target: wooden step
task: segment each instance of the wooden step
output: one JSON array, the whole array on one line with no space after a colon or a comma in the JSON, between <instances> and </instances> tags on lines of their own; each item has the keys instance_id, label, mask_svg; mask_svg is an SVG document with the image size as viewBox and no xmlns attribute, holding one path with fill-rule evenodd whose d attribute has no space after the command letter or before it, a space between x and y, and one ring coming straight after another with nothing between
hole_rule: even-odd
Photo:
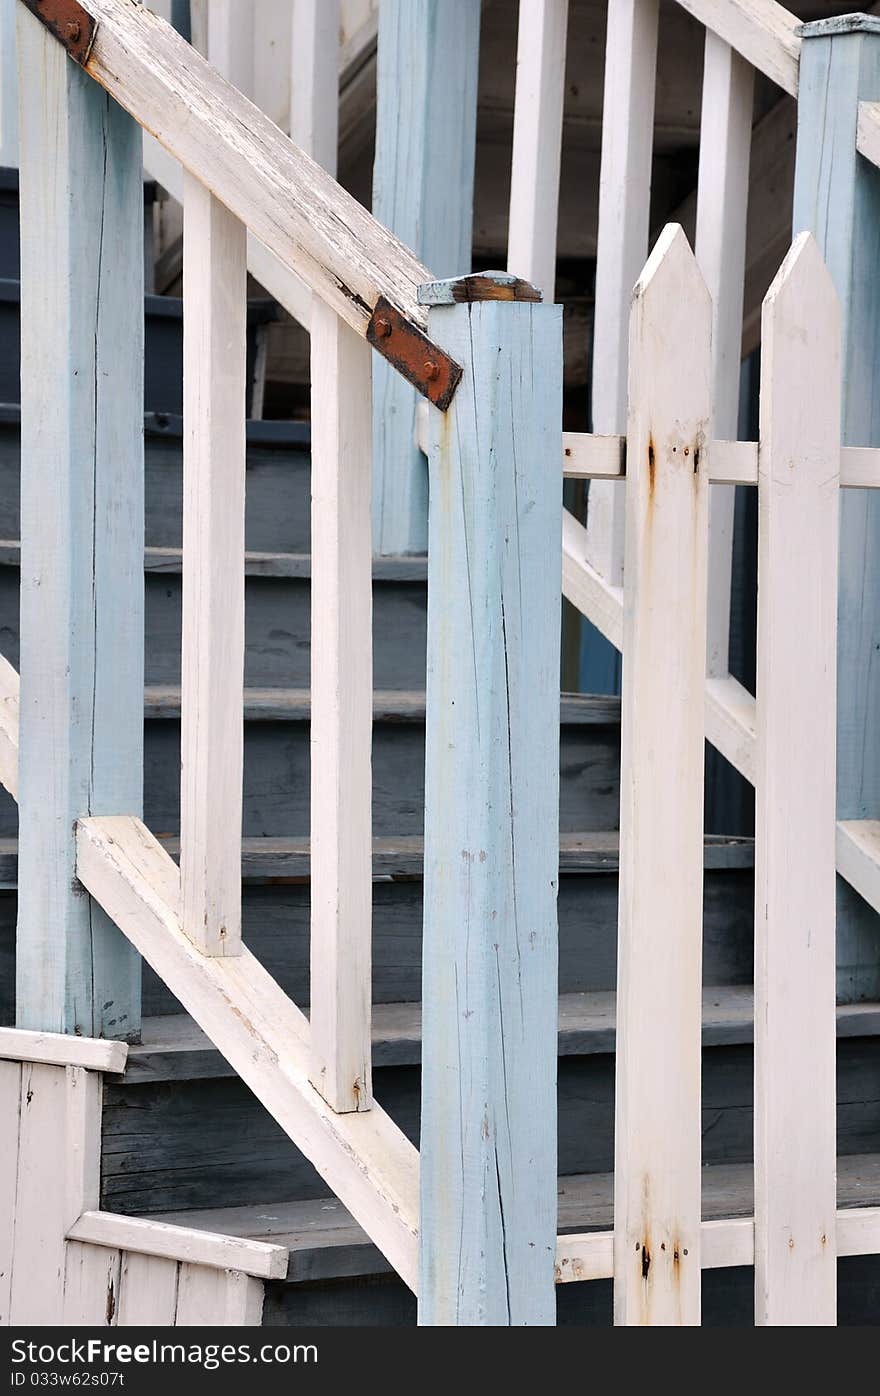
<instances>
[{"instance_id":1,"label":"wooden step","mask_svg":"<svg viewBox=\"0 0 880 1396\"><path fill-rule=\"evenodd\" d=\"M242 839L242 880L249 883L308 882L310 873L309 842L306 838L266 838ZM560 835L560 875L617 873L619 863L619 834L615 831L576 832ZM421 879L423 867L423 838L415 836L378 838L373 840L373 880ZM707 872L752 869L754 865L754 842L752 838L706 835L704 839L704 867ZM13 890L17 885L18 842L16 838L0 838L0 890ZM179 839L175 836L164 838L159 834L159 842L176 861L179 856Z\"/></svg>"},{"instance_id":2,"label":"wooden step","mask_svg":"<svg viewBox=\"0 0 880 1396\"><path fill-rule=\"evenodd\" d=\"M124 1080L130 1084L163 1081L205 1079L233 1076L235 1072L187 1014L174 1014L144 1019L141 1043L130 1048ZM558 1055L566 1057L615 1052L616 994L611 990L562 994L559 998ZM421 1003L376 1003L372 1012L373 1067L417 1065L421 1060ZM704 987L702 1040L704 1049L723 1045L752 1043L754 1030L754 1000L751 985ZM837 1006L838 1037L871 1037L880 1035L880 1003L862 1003Z\"/></svg>"},{"instance_id":3,"label":"wooden step","mask_svg":"<svg viewBox=\"0 0 880 1396\"><path fill-rule=\"evenodd\" d=\"M295 1284L392 1273L388 1263L335 1197L324 1197L297 1202L163 1213L156 1220L286 1246L290 1252L287 1282ZM613 1173L562 1176L558 1181L558 1225L560 1234L611 1230L613 1223ZM703 1170L703 1219L747 1217L753 1214L753 1171L750 1163L712 1165ZM838 1159L838 1207L844 1210L880 1206L880 1154L844 1155Z\"/></svg>"}]
</instances>

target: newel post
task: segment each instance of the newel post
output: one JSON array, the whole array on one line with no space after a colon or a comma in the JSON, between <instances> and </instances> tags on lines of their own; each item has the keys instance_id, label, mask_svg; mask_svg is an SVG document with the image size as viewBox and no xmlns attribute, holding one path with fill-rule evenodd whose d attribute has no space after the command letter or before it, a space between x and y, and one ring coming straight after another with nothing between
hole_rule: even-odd
<instances>
[{"instance_id":1,"label":"newel post","mask_svg":"<svg viewBox=\"0 0 880 1396\"><path fill-rule=\"evenodd\" d=\"M561 310L533 302L538 292L502 272L423 286L431 337L463 367L464 375L448 413L431 413L422 1070L420 1323L430 1325L552 1325L555 1321L558 786L562 480L560 470L562 394Z\"/></svg>"},{"instance_id":2,"label":"newel post","mask_svg":"<svg viewBox=\"0 0 880 1396\"><path fill-rule=\"evenodd\" d=\"M793 232L813 232L840 299L842 312L842 444L880 446L880 277L880 170L857 152L856 139L859 101L880 101L880 18L870 15L847 15L802 26ZM880 498L876 490L846 490L841 493L837 646L838 684L837 816L841 821L880 818L880 666L876 661L880 640ZM880 991L880 918L841 877L837 878L837 994L842 1002L876 997Z\"/></svg>"},{"instance_id":3,"label":"newel post","mask_svg":"<svg viewBox=\"0 0 880 1396\"><path fill-rule=\"evenodd\" d=\"M17 991L17 1026L101 1037L136 1038L140 1029L140 962L132 946L76 881L74 825L79 816L141 813L143 754L143 202L140 128L68 57L65 49L26 7L18 4L21 182L21 669Z\"/></svg>"}]
</instances>

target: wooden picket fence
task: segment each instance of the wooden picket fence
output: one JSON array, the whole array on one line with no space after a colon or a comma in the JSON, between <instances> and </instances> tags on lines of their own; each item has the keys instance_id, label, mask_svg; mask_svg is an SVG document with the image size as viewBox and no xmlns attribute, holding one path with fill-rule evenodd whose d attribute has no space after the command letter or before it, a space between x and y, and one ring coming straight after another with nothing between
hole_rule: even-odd
<instances>
[{"instance_id":1,"label":"wooden picket fence","mask_svg":"<svg viewBox=\"0 0 880 1396\"><path fill-rule=\"evenodd\" d=\"M880 1207L837 1210L835 1128L835 773L838 487L880 488L880 451L842 443L840 304L814 239L798 237L764 303L760 442L724 440L717 325L734 293L706 283L680 229L667 227L639 276L647 224L632 161L645 125L657 0L619 0L606 122L629 152L606 160L604 246L613 246L615 167L628 191L616 264L601 254L609 407L602 434L563 436L561 314L525 278L547 282L549 232L539 219L514 227L511 272L440 280L333 181L326 110L327 44L302 50L312 84L301 120L313 162L161 20L128 0L86 0L69 53L45 24L44 0L19 0L22 217L43 233L22 245L22 678L0 666L0 776L20 800L18 1020L22 1029L129 1038L138 1033L137 955L150 964L419 1297L423 1323L553 1323L556 1283L613 1276L618 1323L698 1324L702 1268L755 1264L758 1323L834 1323L837 1256L880 1252ZM308 1021L242 944L240 899L244 549L245 274L257 244L303 291L313 341L311 997ZM433 404L422 427L431 473L421 1156L372 1097L370 1073L371 345ZM555 1120L559 609L562 590L624 655L614 1231L557 1237ZM185 413L180 866L142 822L143 585L141 125L184 167ZM708 738L756 785L754 1216L702 1219L700 1089L704 741ZM759 489L758 701L705 659L711 611L710 492L737 483ZM708 47L739 83L739 48L790 83L796 40L770 0L688 0L685 7L718 28ZM613 522L602 545L611 558L624 520L626 569L599 564L588 533L560 507L564 474L604 486ZM134 1232L97 1221L85 1193L61 1240L129 1253ZM719 278L729 269L727 216L719 211L708 238ZM552 55L563 7L546 4L538 55ZM873 114L865 112L860 142L872 150ZM515 208L531 181L517 164ZM720 210L743 176L731 167ZM523 52L537 11L524 8ZM732 115L720 139L736 145Z\"/></svg>"}]
</instances>

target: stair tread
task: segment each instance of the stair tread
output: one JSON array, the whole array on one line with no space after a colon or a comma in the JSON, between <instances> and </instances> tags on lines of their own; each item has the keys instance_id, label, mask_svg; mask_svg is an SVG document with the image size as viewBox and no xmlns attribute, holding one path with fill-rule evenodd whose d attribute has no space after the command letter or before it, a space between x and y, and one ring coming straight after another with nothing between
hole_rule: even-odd
<instances>
[{"instance_id":1,"label":"stair tread","mask_svg":"<svg viewBox=\"0 0 880 1396\"><path fill-rule=\"evenodd\" d=\"M155 1220L287 1246L289 1252L288 1283L388 1273L391 1267L338 1200L331 1196L312 1200L158 1214ZM560 1234L608 1230L613 1226L613 1173L568 1175L558 1178L558 1223ZM704 1220L753 1215L753 1169L750 1163L708 1165L701 1171ZM838 1206L845 1209L880 1205L880 1154L843 1155L838 1158Z\"/></svg>"},{"instance_id":2,"label":"stair tread","mask_svg":"<svg viewBox=\"0 0 880 1396\"><path fill-rule=\"evenodd\" d=\"M244 690L244 713L247 720L269 720L304 721L310 718L310 691L306 688L246 686ZM560 720L563 725L618 725L620 720L620 698L563 692L560 699ZM427 698L424 690L375 689L373 695L373 722L424 723ZM145 716L154 719L179 719L181 707L181 685L152 684L145 687Z\"/></svg>"},{"instance_id":3,"label":"stair tread","mask_svg":"<svg viewBox=\"0 0 880 1396\"><path fill-rule=\"evenodd\" d=\"M164 1080L212 1078L235 1074L209 1040L186 1013L144 1019L141 1043L130 1049L125 1081L134 1084ZM562 1056L610 1053L614 1051L616 995L613 990L563 993L559 998L558 1055ZM421 1004L415 1003L374 1003L372 1021L373 1063L376 1067L418 1064L421 1056ZM703 1047L751 1043L752 1039L754 1007L752 985L722 985L703 988ZM838 1005L837 1030L839 1037L880 1036L880 1002Z\"/></svg>"},{"instance_id":4,"label":"stair tread","mask_svg":"<svg viewBox=\"0 0 880 1396\"><path fill-rule=\"evenodd\" d=\"M300 883L309 881L310 862L308 837L262 837L242 838L242 879L250 883ZM617 871L619 860L619 833L615 831L569 832L561 834L559 868L562 875L611 874ZM423 867L423 838L417 835L373 838L373 880L421 879ZM704 835L704 867L706 871L718 871L751 869L754 865L754 842L752 838L721 835ZM17 837L0 838L0 888L15 888L17 871ZM156 836L172 857L178 857L179 839L177 835L154 830Z\"/></svg>"},{"instance_id":5,"label":"stair tread","mask_svg":"<svg viewBox=\"0 0 880 1396\"><path fill-rule=\"evenodd\" d=\"M245 574L250 577L309 579L311 575L311 555L307 553L247 550L245 554ZM423 555L374 557L372 569L373 580L403 583L421 583L427 580L427 559ZM182 548L175 546L146 546L144 552L144 570L149 573L181 574L182 569ZM20 563L20 541L16 539L0 539L0 566L18 567Z\"/></svg>"}]
</instances>

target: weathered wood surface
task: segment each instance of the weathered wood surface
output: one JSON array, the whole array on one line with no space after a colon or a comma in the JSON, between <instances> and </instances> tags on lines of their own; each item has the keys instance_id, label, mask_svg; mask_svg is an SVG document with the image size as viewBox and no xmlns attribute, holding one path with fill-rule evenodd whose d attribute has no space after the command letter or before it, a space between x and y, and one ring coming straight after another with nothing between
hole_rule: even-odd
<instances>
[{"instance_id":1,"label":"weathered wood surface","mask_svg":"<svg viewBox=\"0 0 880 1396\"><path fill-rule=\"evenodd\" d=\"M551 463L561 452L561 312L558 307L489 301L437 306L431 313L430 330L465 369L464 387L444 420L435 414L430 456L429 625L425 815L425 911L423 993L421 1322L425 1324L552 1324L553 1182L556 1171L555 1030L557 955L556 923L561 476Z\"/></svg>"},{"instance_id":2,"label":"weathered wood surface","mask_svg":"<svg viewBox=\"0 0 880 1396\"><path fill-rule=\"evenodd\" d=\"M880 446L880 397L874 386L880 357L880 282L876 276L880 219L880 171L856 151L859 103L880 97L880 18L866 16L806 26L802 49L793 232L813 231L840 298L842 310L843 360L842 439L846 446ZM880 642L880 496L859 490L841 498L837 650L838 697L837 814L844 822L880 816L880 730L874 718L880 703L880 668L871 660ZM837 912L838 998L855 999L880 992L877 915L843 883L839 881Z\"/></svg>"},{"instance_id":3,"label":"weathered wood surface","mask_svg":"<svg viewBox=\"0 0 880 1396\"><path fill-rule=\"evenodd\" d=\"M621 876L619 932L615 1214L615 1321L620 1324L699 1324L700 1315L700 1061L704 706L708 512L707 459L703 451L711 413L711 302L682 229L672 225L663 232L636 286L630 322L627 510L621 770Z\"/></svg>"},{"instance_id":4,"label":"weathered wood surface","mask_svg":"<svg viewBox=\"0 0 880 1396\"><path fill-rule=\"evenodd\" d=\"M18 1021L22 1027L122 1038L136 1038L139 1026L139 962L128 943L75 884L73 823L88 812L141 809L143 666L143 450L142 446L143 298L143 197L137 127L81 71L32 13L18 5L18 48L21 73L21 215L25 226L42 231L22 245L22 443L28 466L22 480L20 807L22 895L19 908Z\"/></svg>"},{"instance_id":5,"label":"weathered wood surface","mask_svg":"<svg viewBox=\"0 0 880 1396\"><path fill-rule=\"evenodd\" d=\"M280 1247L255 1240L236 1238L225 1234L138 1218L117 1216L109 1212L90 1210L82 1213L68 1232L69 1239L102 1248L156 1257L224 1270L238 1270L258 1278L279 1278L286 1274L287 1258Z\"/></svg>"},{"instance_id":6,"label":"weathered wood surface","mask_svg":"<svg viewBox=\"0 0 880 1396\"><path fill-rule=\"evenodd\" d=\"M30 1031L2 1027L0 1031L0 1059L12 1061L87 1068L96 1071L120 1073L125 1070L129 1046L122 1042L79 1037L73 1035Z\"/></svg>"},{"instance_id":7,"label":"weathered wood surface","mask_svg":"<svg viewBox=\"0 0 880 1396\"><path fill-rule=\"evenodd\" d=\"M309 1082L309 1037L307 1020L245 949L238 957L204 958L183 933L178 913L179 873L170 858L139 821L122 818L79 824L77 875L100 901L252 1089L321 1172L330 1187L351 1208L409 1285L416 1286L417 1154L381 1109L336 1116Z\"/></svg>"},{"instance_id":8,"label":"weathered wood surface","mask_svg":"<svg viewBox=\"0 0 880 1396\"><path fill-rule=\"evenodd\" d=\"M434 277L468 273L471 263L480 17L480 0L383 0L379 13L376 137L372 206L377 216L430 267ZM373 518L374 548L380 556L426 552L428 529L428 484L426 463L414 443L416 393L388 364L376 358L373 369L373 451L374 455Z\"/></svg>"},{"instance_id":9,"label":"weathered wood surface","mask_svg":"<svg viewBox=\"0 0 880 1396\"><path fill-rule=\"evenodd\" d=\"M100 23L86 70L275 254L362 335L380 293L423 329L427 318L416 302L416 290L429 276L413 254L326 174L164 22L144 8L118 0L89 0L89 11Z\"/></svg>"},{"instance_id":10,"label":"weathered wood surface","mask_svg":"<svg viewBox=\"0 0 880 1396\"><path fill-rule=\"evenodd\" d=\"M798 32L800 19L774 0L677 0L680 5L740 54L752 65L793 96L798 96L799 68L801 41Z\"/></svg>"},{"instance_id":11,"label":"weathered wood surface","mask_svg":"<svg viewBox=\"0 0 880 1396\"><path fill-rule=\"evenodd\" d=\"M246 275L244 226L195 179L187 175L184 206L185 402L181 674L182 687L180 803L182 920L188 935L207 955L236 955L240 949L240 880L238 862L242 818L243 721L241 696L244 672L245 616L244 556L245 536L245 333Z\"/></svg>"},{"instance_id":12,"label":"weathered wood surface","mask_svg":"<svg viewBox=\"0 0 880 1396\"><path fill-rule=\"evenodd\" d=\"M325 306L315 304L312 316L312 454L311 719L310 738L312 880L312 1082L336 1111L366 1110L370 1106L371 729L373 700L371 494L371 365L369 348Z\"/></svg>"},{"instance_id":13,"label":"weathered wood surface","mask_svg":"<svg viewBox=\"0 0 880 1396\"><path fill-rule=\"evenodd\" d=\"M712 300L712 437L733 440L737 434L738 419L749 174L753 108L754 68L713 33L707 31L705 47L695 252ZM710 533L707 666L709 675L725 677L729 670L729 641L734 512L734 489L714 484L710 491Z\"/></svg>"},{"instance_id":14,"label":"weathered wood surface","mask_svg":"<svg viewBox=\"0 0 880 1396\"><path fill-rule=\"evenodd\" d=\"M835 802L838 485L834 461L840 438L840 304L813 237L798 237L765 301L762 341L759 499L755 921L756 1062L755 1207L756 1320L759 1324L812 1326L836 1323L835 1188Z\"/></svg>"},{"instance_id":15,"label":"weathered wood surface","mask_svg":"<svg viewBox=\"0 0 880 1396\"><path fill-rule=\"evenodd\" d=\"M568 0L540 0L534 4L521 6L519 13L507 265L509 269L541 289L547 302L555 300L556 252L564 101Z\"/></svg>"}]
</instances>

